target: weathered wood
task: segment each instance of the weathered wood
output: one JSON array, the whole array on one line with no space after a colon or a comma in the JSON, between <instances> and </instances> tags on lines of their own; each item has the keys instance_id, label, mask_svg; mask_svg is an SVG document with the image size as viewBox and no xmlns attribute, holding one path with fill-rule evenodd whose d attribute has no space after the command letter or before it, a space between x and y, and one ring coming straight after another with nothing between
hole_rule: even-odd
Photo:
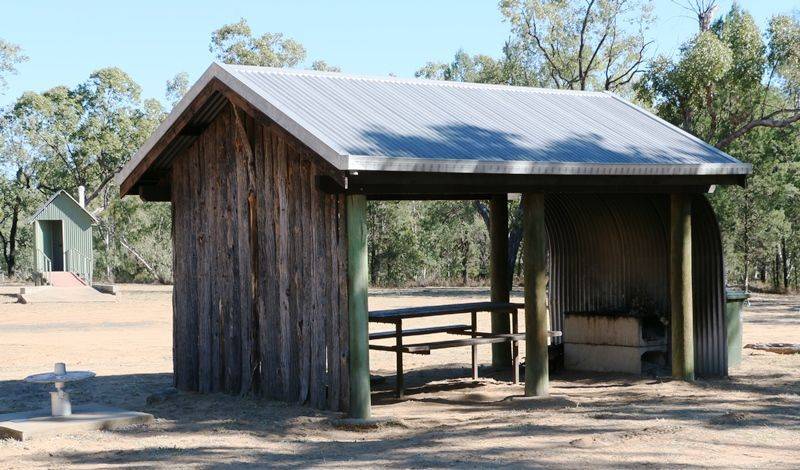
<instances>
[{"instance_id":1,"label":"weathered wood","mask_svg":"<svg viewBox=\"0 0 800 470\"><path fill-rule=\"evenodd\" d=\"M467 332L471 329L471 325L461 324L456 325L448 325L431 327L408 329L402 330L402 337L442 333L462 333ZM396 329L392 331L369 333L369 339L372 340L394 338L397 334Z\"/></svg>"},{"instance_id":2,"label":"weathered wood","mask_svg":"<svg viewBox=\"0 0 800 470\"><path fill-rule=\"evenodd\" d=\"M800 354L800 344L790 343L754 343L752 344L748 344L743 347L746 349L761 350L778 354Z\"/></svg>"},{"instance_id":3,"label":"weathered wood","mask_svg":"<svg viewBox=\"0 0 800 470\"><path fill-rule=\"evenodd\" d=\"M199 384L198 391L207 393L212 391L212 346L214 339L212 332L212 307L213 297L211 293L213 265L212 252L213 240L211 228L211 224L203 223L214 218L212 201L213 189L212 179L215 175L212 164L216 157L213 139L215 134L218 130L218 126L214 125L199 141L199 152L197 156L198 173L194 180L189 174L178 174L173 171L173 178L185 177L194 185L195 193L194 197L200 204L190 209L190 217L195 213L201 221L197 226L197 255L200 266L197 273L197 300L199 364ZM186 256L193 256L191 249L187 251ZM192 227L182 227L182 229L189 231ZM186 282L192 282L190 277Z\"/></svg>"},{"instance_id":4,"label":"weathered wood","mask_svg":"<svg viewBox=\"0 0 800 470\"><path fill-rule=\"evenodd\" d=\"M393 309L372 311L369 312L369 321L373 322L388 321L393 321L397 319L425 317L430 316L449 315L453 314L477 312L511 312L524 307L524 304L519 303L501 302L471 302L467 303L450 304Z\"/></svg>"},{"instance_id":5,"label":"weathered wood","mask_svg":"<svg viewBox=\"0 0 800 470\"><path fill-rule=\"evenodd\" d=\"M159 140L128 176L120 185L120 194L124 196L130 192L147 170L175 137L183 132L184 128L190 124L192 118L208 101L214 95L220 93L220 81L215 79L202 91L197 96L192 102L176 120L174 124Z\"/></svg>"},{"instance_id":6,"label":"weathered wood","mask_svg":"<svg viewBox=\"0 0 800 470\"><path fill-rule=\"evenodd\" d=\"M339 249L337 277L339 284L339 312L336 316L339 320L339 386L339 408L349 412L350 401L349 364L350 351L349 346L349 316L346 312L349 306L349 297L347 277L348 253L345 197L341 195L336 199L337 223L337 242Z\"/></svg>"},{"instance_id":7,"label":"weathered wood","mask_svg":"<svg viewBox=\"0 0 800 470\"><path fill-rule=\"evenodd\" d=\"M319 408L346 409L349 393L346 272L347 240L342 221L344 195L321 192L315 181L329 169L320 169L305 147L296 144L286 132L274 125L258 120L229 104L186 150L175 158L170 183L170 197L173 203L173 230L175 287L173 324L175 385L184 390L256 395L311 404Z\"/></svg>"},{"instance_id":8,"label":"weathered wood","mask_svg":"<svg viewBox=\"0 0 800 470\"><path fill-rule=\"evenodd\" d=\"M545 224L544 193L524 193L522 202L523 206L523 263L525 298L525 339L526 343L525 396L543 396L548 394L549 386L549 367L548 362L546 289L547 279L547 268L546 264L547 242Z\"/></svg>"},{"instance_id":9,"label":"weathered wood","mask_svg":"<svg viewBox=\"0 0 800 470\"><path fill-rule=\"evenodd\" d=\"M255 296L254 265L256 265L256 258L251 251L257 251L257 228L254 214L255 166L251 143L241 116L234 107L233 143L236 156L236 186L237 190L236 243L238 262L238 299L239 303L238 318L240 349L239 353L241 364L239 368L239 393L245 393L251 390L255 373L254 364L257 360L258 345L253 330L257 330L258 324L254 303Z\"/></svg>"},{"instance_id":10,"label":"weathered wood","mask_svg":"<svg viewBox=\"0 0 800 470\"><path fill-rule=\"evenodd\" d=\"M444 349L458 347L472 346L484 344L504 343L508 343L513 339L524 339L524 334L514 335L509 334L498 337L491 336L487 337L468 338L411 344L403 345L402 350L410 353L440 349Z\"/></svg>"},{"instance_id":11,"label":"weathered wood","mask_svg":"<svg viewBox=\"0 0 800 470\"><path fill-rule=\"evenodd\" d=\"M490 243L490 274L491 302L508 302L510 298L509 286L510 286L507 260L508 256L508 200L507 193L493 197L490 201L489 215ZM511 365L512 355L508 344L499 343L492 345L492 366L497 367L507 367ZM510 319L508 313L502 312L493 312L491 316L491 331L495 333L510 333Z\"/></svg>"},{"instance_id":12,"label":"weathered wood","mask_svg":"<svg viewBox=\"0 0 800 470\"><path fill-rule=\"evenodd\" d=\"M671 198L670 219L670 287L671 325L672 377L689 381L694 380L694 333L692 288L691 197L681 194L673 194Z\"/></svg>"},{"instance_id":13,"label":"weathered wood","mask_svg":"<svg viewBox=\"0 0 800 470\"><path fill-rule=\"evenodd\" d=\"M356 419L369 419L371 405L370 390L368 328L368 273L367 250L367 229L366 216L367 206L366 197L359 195L348 195L347 200L346 216L347 221L348 259L347 273L349 298L348 307L350 338L350 359L349 363L350 381L350 400L349 415Z\"/></svg>"}]
</instances>

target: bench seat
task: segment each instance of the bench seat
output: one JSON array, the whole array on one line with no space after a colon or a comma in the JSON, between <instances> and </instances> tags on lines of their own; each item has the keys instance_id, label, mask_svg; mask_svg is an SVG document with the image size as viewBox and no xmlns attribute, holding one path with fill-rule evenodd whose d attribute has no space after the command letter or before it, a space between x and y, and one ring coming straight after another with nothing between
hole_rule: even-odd
<instances>
[{"instance_id":1,"label":"bench seat","mask_svg":"<svg viewBox=\"0 0 800 470\"><path fill-rule=\"evenodd\" d=\"M408 329L402 330L402 337L410 336L434 334L439 333L462 333L471 331L471 326L464 324L459 324L455 325L448 325L422 328ZM396 338L396 331L384 331L382 332L369 333L369 340L378 339Z\"/></svg>"}]
</instances>

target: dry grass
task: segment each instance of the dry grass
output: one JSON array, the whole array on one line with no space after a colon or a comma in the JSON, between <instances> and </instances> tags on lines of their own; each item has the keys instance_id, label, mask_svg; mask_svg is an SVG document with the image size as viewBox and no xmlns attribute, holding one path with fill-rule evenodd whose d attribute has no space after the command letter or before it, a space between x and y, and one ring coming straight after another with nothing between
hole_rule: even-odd
<instances>
[{"instance_id":1,"label":"dry grass","mask_svg":"<svg viewBox=\"0 0 800 470\"><path fill-rule=\"evenodd\" d=\"M0 441L0 467L20 468L73 466L87 468L125 465L145 467L290 466L487 467L492 466L529 467L746 467L793 468L800 462L800 355L778 355L746 349L743 364L727 379L698 381L692 384L619 375L557 374L552 379L553 398L534 403L509 400L523 389L507 383L508 373L490 374L475 383L468 378L469 348L444 350L430 356L409 356L407 382L411 389L406 400L397 402L391 395L394 358L391 354L375 352L372 356L372 372L389 376L374 394L374 414L398 418L400 423L365 432L336 428L333 414L287 404L218 395L179 394L148 406L146 397L171 385L171 294L168 289L125 285L118 304L16 305L10 297L0 297L0 346L4 353L0 368L0 413L40 407L45 403L47 387L24 384L18 380L28 374L48 369L60 359L70 367L95 370L99 376L72 389L75 402L95 401L153 413L158 419L153 426L40 439L27 442ZM745 342L800 342L800 297L758 295L746 313ZM486 290L453 288L376 291L370 300L372 309L486 298ZM488 363L490 347L481 347L481 360Z\"/></svg>"}]
</instances>

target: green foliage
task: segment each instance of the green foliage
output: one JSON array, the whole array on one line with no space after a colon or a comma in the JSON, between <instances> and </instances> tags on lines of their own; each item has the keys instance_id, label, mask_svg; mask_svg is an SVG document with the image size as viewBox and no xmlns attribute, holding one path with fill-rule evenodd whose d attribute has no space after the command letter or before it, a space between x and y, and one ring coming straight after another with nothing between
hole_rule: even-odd
<instances>
[{"instance_id":1,"label":"green foliage","mask_svg":"<svg viewBox=\"0 0 800 470\"><path fill-rule=\"evenodd\" d=\"M636 85L637 97L664 118L725 150L735 157L753 164L753 173L746 188L728 187L719 189L711 198L717 212L723 235L729 281L749 286L753 277L764 283L769 276L772 288L788 288L792 275L796 287L799 257L798 234L800 223L798 204L800 139L797 78L800 74L800 23L797 18L781 15L772 17L765 35L760 32L752 16L735 4L730 11L685 44L676 60L660 57L653 61L645 77Z\"/></svg>"},{"instance_id":2,"label":"green foliage","mask_svg":"<svg viewBox=\"0 0 800 470\"><path fill-rule=\"evenodd\" d=\"M487 255L488 233L471 201L370 201L368 206L369 256L370 281L372 285L393 286L447 284L465 284L484 281L488 276L488 262Z\"/></svg>"},{"instance_id":3,"label":"green foliage","mask_svg":"<svg viewBox=\"0 0 800 470\"><path fill-rule=\"evenodd\" d=\"M337 72L341 72L341 69L339 67L330 65L326 61L322 60L317 60L312 63L311 69L316 71Z\"/></svg>"},{"instance_id":4,"label":"green foliage","mask_svg":"<svg viewBox=\"0 0 800 470\"><path fill-rule=\"evenodd\" d=\"M113 177L131 157L164 116L161 104L151 100L142 100L140 86L119 68L105 68L95 72L84 82L73 88L56 87L42 93L28 92L22 95L5 115L3 144L0 163L8 175L17 175L2 182L4 190L14 196L4 200L4 214L10 214L9 219L3 222L0 230L8 239L5 262L7 272L12 276L18 264L10 252L29 249L27 224L22 224L43 200L59 189L65 189L75 196L78 186L85 186L87 208L96 214L102 223L95 232L97 252L104 254L96 258L96 277L113 280L115 265L125 252L130 257L137 243L132 241L127 248L115 229L120 223L109 209L119 200L118 191L113 182ZM146 254L154 248L142 240L141 252ZM168 226L159 228L161 237L171 231ZM144 213L157 210L143 207ZM14 251L10 239L15 239Z\"/></svg>"},{"instance_id":5,"label":"green foliage","mask_svg":"<svg viewBox=\"0 0 800 470\"><path fill-rule=\"evenodd\" d=\"M415 73L415 76L429 79L484 83L505 83L508 79L504 72L503 61L484 55L469 56L465 51L459 50L455 55L454 60L449 64L429 62Z\"/></svg>"},{"instance_id":6,"label":"green foliage","mask_svg":"<svg viewBox=\"0 0 800 470\"><path fill-rule=\"evenodd\" d=\"M520 45L528 67L541 77L543 86L556 88L613 90L626 87L640 73L646 52L651 42L647 40L648 30L653 21L651 1L620 0L500 0L500 11L510 24L515 37L513 42Z\"/></svg>"},{"instance_id":7,"label":"green foliage","mask_svg":"<svg viewBox=\"0 0 800 470\"><path fill-rule=\"evenodd\" d=\"M187 72L180 72L171 79L166 82L166 89L165 96L170 105L174 107L186 93L189 88L189 77Z\"/></svg>"},{"instance_id":8,"label":"green foliage","mask_svg":"<svg viewBox=\"0 0 800 470\"><path fill-rule=\"evenodd\" d=\"M21 49L18 45L10 43L0 38L0 93L7 87L7 83L5 76L10 73L16 73L16 66L20 63L28 60L28 57L23 54Z\"/></svg>"},{"instance_id":9,"label":"green foliage","mask_svg":"<svg viewBox=\"0 0 800 470\"><path fill-rule=\"evenodd\" d=\"M304 60L306 55L305 48L295 40L288 38L279 33L265 33L260 36L254 36L251 29L246 20L242 18L239 22L225 25L212 33L209 51L214 53L217 59L225 63L233 64L267 66L272 67L294 67Z\"/></svg>"}]
</instances>

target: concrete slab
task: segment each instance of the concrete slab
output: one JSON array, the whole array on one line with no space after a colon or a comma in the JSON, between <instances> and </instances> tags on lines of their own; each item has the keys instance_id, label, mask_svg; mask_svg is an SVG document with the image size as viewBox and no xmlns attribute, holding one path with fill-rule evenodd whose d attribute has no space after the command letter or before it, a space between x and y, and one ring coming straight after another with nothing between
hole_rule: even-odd
<instances>
[{"instance_id":1,"label":"concrete slab","mask_svg":"<svg viewBox=\"0 0 800 470\"><path fill-rule=\"evenodd\" d=\"M34 303L51 303L90 302L117 302L116 296L102 293L95 289L89 286L69 287L38 286L34 287L21 287L18 296L18 301L25 304Z\"/></svg>"},{"instance_id":2,"label":"concrete slab","mask_svg":"<svg viewBox=\"0 0 800 470\"><path fill-rule=\"evenodd\" d=\"M22 441L37 437L67 433L105 429L112 429L130 425L151 423L154 418L149 414L100 405L88 404L73 408L73 415L66 417L51 417L49 409L6 414L0 415L0 438L10 438Z\"/></svg>"}]
</instances>

